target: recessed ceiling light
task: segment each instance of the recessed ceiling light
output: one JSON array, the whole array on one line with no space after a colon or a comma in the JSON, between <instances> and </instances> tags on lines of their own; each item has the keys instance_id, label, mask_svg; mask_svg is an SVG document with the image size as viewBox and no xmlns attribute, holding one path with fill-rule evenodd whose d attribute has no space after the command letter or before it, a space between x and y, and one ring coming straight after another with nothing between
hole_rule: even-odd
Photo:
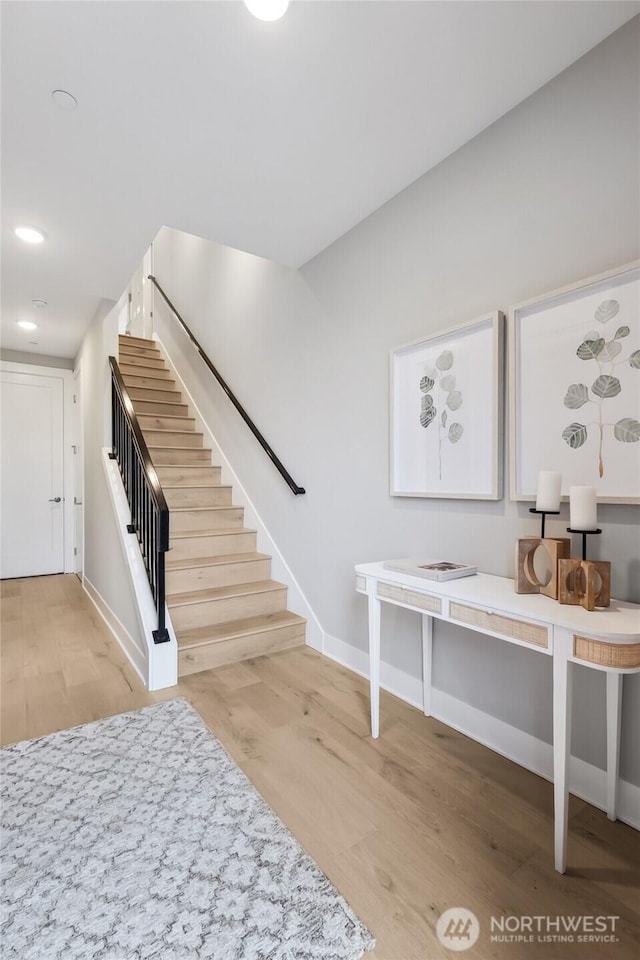
<instances>
[{"instance_id":1,"label":"recessed ceiling light","mask_svg":"<svg viewBox=\"0 0 640 960\"><path fill-rule=\"evenodd\" d=\"M282 17L287 10L289 4L289 0L244 0L245 4L251 13L260 20L267 21L274 21Z\"/></svg>"},{"instance_id":2,"label":"recessed ceiling light","mask_svg":"<svg viewBox=\"0 0 640 960\"><path fill-rule=\"evenodd\" d=\"M48 303L45 299L37 298L32 299L32 303L37 309L42 309L47 307Z\"/></svg>"},{"instance_id":3,"label":"recessed ceiling light","mask_svg":"<svg viewBox=\"0 0 640 960\"><path fill-rule=\"evenodd\" d=\"M19 320L21 321L17 321L18 325L23 329L29 331L37 329L37 324L31 321L23 320Z\"/></svg>"},{"instance_id":4,"label":"recessed ceiling light","mask_svg":"<svg viewBox=\"0 0 640 960\"><path fill-rule=\"evenodd\" d=\"M67 110L72 110L76 108L78 104L76 99L70 92L60 89L56 89L52 91L51 96L54 102L60 109Z\"/></svg>"},{"instance_id":5,"label":"recessed ceiling light","mask_svg":"<svg viewBox=\"0 0 640 960\"><path fill-rule=\"evenodd\" d=\"M16 228L15 231L16 236L27 243L34 244L41 244L44 240L44 234L40 231L32 227L22 225Z\"/></svg>"}]
</instances>

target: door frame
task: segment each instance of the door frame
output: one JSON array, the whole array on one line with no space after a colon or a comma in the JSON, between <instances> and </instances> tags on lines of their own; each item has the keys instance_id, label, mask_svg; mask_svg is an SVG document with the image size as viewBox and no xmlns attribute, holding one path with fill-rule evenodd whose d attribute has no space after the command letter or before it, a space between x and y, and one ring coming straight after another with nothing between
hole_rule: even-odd
<instances>
[{"instance_id":1,"label":"door frame","mask_svg":"<svg viewBox=\"0 0 640 960\"><path fill-rule=\"evenodd\" d=\"M73 493L71 499L73 507L73 543L72 548L73 560L73 571L84 584L85 546L85 524L84 520L85 486L84 477L85 473L84 450L84 419L82 361L80 360L72 372L71 388L73 393L72 400L72 415L73 419L71 439L72 443L69 448L72 467L72 477ZM81 539L78 535L78 507L82 515ZM79 565L77 555L73 552L79 545L81 549Z\"/></svg>"},{"instance_id":2,"label":"door frame","mask_svg":"<svg viewBox=\"0 0 640 960\"><path fill-rule=\"evenodd\" d=\"M74 541L74 514L73 507L74 487L73 464L71 444L73 435L73 373L72 369L45 366L0 360L0 370L9 372L58 378L62 380L63 394L63 541L64 573L75 573L75 561L73 553Z\"/></svg>"}]
</instances>

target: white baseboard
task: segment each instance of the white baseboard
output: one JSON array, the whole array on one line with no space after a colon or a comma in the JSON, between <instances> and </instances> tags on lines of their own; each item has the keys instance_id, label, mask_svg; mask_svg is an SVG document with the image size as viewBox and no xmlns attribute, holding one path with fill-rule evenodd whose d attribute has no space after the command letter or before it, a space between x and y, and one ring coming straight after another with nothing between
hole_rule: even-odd
<instances>
[{"instance_id":1,"label":"white baseboard","mask_svg":"<svg viewBox=\"0 0 640 960\"><path fill-rule=\"evenodd\" d=\"M422 688L422 681L387 663L382 660L381 665L381 687L396 696L400 699L421 710L423 701ZM368 653L329 634L325 634L323 651L324 655L346 667L368 680L369 676L369 662Z\"/></svg>"},{"instance_id":2,"label":"white baseboard","mask_svg":"<svg viewBox=\"0 0 640 960\"><path fill-rule=\"evenodd\" d=\"M202 429L208 440L217 462L222 466L223 480L231 484L234 490L234 500L244 508L246 521L258 530L259 547L265 552L271 555L274 577L288 586L288 606L291 611L307 619L306 644L317 650L322 651L324 631L301 587L262 519L234 469L216 440L187 385L180 375L168 349L156 332L152 335L166 356L172 368L180 390L186 397L190 407L198 422L198 428Z\"/></svg>"},{"instance_id":3,"label":"white baseboard","mask_svg":"<svg viewBox=\"0 0 640 960\"><path fill-rule=\"evenodd\" d=\"M142 683L146 685L145 675L146 671L145 657L115 613L89 579L83 575L82 586L116 640L138 674Z\"/></svg>"},{"instance_id":4,"label":"white baseboard","mask_svg":"<svg viewBox=\"0 0 640 960\"><path fill-rule=\"evenodd\" d=\"M553 749L551 745L444 692L433 688L431 716L551 782L553 781ZM606 810L606 771L573 756L570 759L570 792L602 810ZM422 712L422 680L381 661L381 687ZM368 653L326 634L323 654L367 679L369 675ZM618 819L640 831L640 788L620 778L618 800Z\"/></svg>"}]
</instances>

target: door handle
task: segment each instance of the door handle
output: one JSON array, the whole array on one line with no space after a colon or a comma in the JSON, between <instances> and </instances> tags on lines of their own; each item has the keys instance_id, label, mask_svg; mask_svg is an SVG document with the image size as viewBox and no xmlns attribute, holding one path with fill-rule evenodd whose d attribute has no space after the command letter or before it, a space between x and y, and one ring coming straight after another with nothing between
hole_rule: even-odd
<instances>
[{"instance_id":1,"label":"door handle","mask_svg":"<svg viewBox=\"0 0 640 960\"><path fill-rule=\"evenodd\" d=\"M82 505L83 503L83 501L78 500L77 497L74 496L74 505Z\"/></svg>"},{"instance_id":2,"label":"door handle","mask_svg":"<svg viewBox=\"0 0 640 960\"><path fill-rule=\"evenodd\" d=\"M49 502L53 502L57 503L61 502L62 498L60 497L54 497L56 498L51 498L50 497Z\"/></svg>"}]
</instances>

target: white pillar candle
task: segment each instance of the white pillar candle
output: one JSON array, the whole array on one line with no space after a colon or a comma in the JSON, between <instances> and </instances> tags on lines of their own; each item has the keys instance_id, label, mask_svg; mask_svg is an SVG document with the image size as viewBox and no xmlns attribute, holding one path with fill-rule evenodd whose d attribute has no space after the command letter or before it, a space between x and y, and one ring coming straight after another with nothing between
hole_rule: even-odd
<instances>
[{"instance_id":1,"label":"white pillar candle","mask_svg":"<svg viewBox=\"0 0 640 960\"><path fill-rule=\"evenodd\" d=\"M549 471L540 471L538 475L538 479L536 505L536 510L540 511L551 512L559 511L560 507L561 489L561 482L562 478L560 473Z\"/></svg>"},{"instance_id":2,"label":"white pillar candle","mask_svg":"<svg viewBox=\"0 0 640 960\"><path fill-rule=\"evenodd\" d=\"M570 507L570 527L575 530L597 530L597 493L596 488L585 486L572 486L569 491Z\"/></svg>"}]
</instances>

